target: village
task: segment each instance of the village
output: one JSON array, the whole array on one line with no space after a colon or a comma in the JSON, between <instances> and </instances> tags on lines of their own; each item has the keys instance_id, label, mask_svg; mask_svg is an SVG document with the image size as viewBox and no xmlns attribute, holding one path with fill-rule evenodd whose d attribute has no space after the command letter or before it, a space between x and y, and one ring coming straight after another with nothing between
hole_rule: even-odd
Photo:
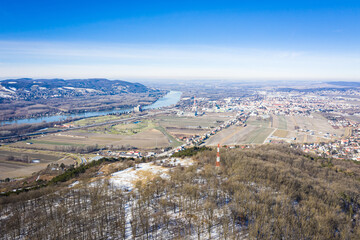
<instances>
[{"instance_id":1,"label":"village","mask_svg":"<svg viewBox=\"0 0 360 240\"><path fill-rule=\"evenodd\" d=\"M308 152L316 154L323 157L329 157L339 159L349 159L353 160L360 161L360 153L359 149L360 145L360 128L358 124L351 130L351 136L347 138L344 138L330 142L326 143L309 143L301 145L301 149L305 152L308 153Z\"/></svg>"}]
</instances>

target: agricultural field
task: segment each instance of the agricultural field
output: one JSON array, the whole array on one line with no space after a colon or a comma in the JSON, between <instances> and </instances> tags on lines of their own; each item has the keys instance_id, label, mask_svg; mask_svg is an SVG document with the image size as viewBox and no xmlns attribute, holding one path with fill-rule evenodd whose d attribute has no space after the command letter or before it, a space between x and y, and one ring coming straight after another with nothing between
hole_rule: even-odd
<instances>
[{"instance_id":1,"label":"agricultural field","mask_svg":"<svg viewBox=\"0 0 360 240\"><path fill-rule=\"evenodd\" d=\"M287 128L287 118L286 120L285 116L277 116L278 118L278 126L277 128L282 130L286 130Z\"/></svg>"},{"instance_id":2,"label":"agricultural field","mask_svg":"<svg viewBox=\"0 0 360 240\"><path fill-rule=\"evenodd\" d=\"M276 131L271 135L281 138L285 138L287 136L289 132L285 130L279 129L278 130L274 130Z\"/></svg>"},{"instance_id":3,"label":"agricultural field","mask_svg":"<svg viewBox=\"0 0 360 240\"><path fill-rule=\"evenodd\" d=\"M274 130L270 128L266 128L262 127L263 128L258 128L250 133L247 137L246 141L245 139L245 144L263 144L266 139L273 131Z\"/></svg>"},{"instance_id":4,"label":"agricultural field","mask_svg":"<svg viewBox=\"0 0 360 240\"><path fill-rule=\"evenodd\" d=\"M147 150L157 148L176 147L183 144L179 139L196 135L201 135L213 128L234 117L233 113L214 113L196 117L186 117L168 114L145 119L138 120L121 123L115 123L78 130L72 130L60 133L50 134L25 141L14 143L11 145L19 148L58 151L68 151L70 150L80 152L84 149L87 149L96 145L100 148L107 147L124 150L134 148L141 150ZM116 120L120 117L118 116L103 116L85 119L73 122L74 126L82 126Z\"/></svg>"},{"instance_id":5,"label":"agricultural field","mask_svg":"<svg viewBox=\"0 0 360 240\"><path fill-rule=\"evenodd\" d=\"M250 117L248 123L247 121L248 126L253 128L252 130L248 132L244 135L244 139L242 143L249 144L262 144L270 134L271 133L272 133L274 129L270 128L271 124L271 118L261 119L263 118L254 117Z\"/></svg>"},{"instance_id":6,"label":"agricultural field","mask_svg":"<svg viewBox=\"0 0 360 240\"><path fill-rule=\"evenodd\" d=\"M21 149L13 148L4 146L0 148L0 179L19 177L31 175L34 172L36 172L46 167L50 163L59 163L72 164L75 160L67 156L68 154L57 152L52 152L35 150ZM39 163L31 163L31 160L39 160Z\"/></svg>"},{"instance_id":7,"label":"agricultural field","mask_svg":"<svg viewBox=\"0 0 360 240\"><path fill-rule=\"evenodd\" d=\"M217 144L226 145L235 145L245 141L245 140L244 136L254 128L252 127L244 127L246 128L236 126L232 126L219 132L215 135L214 135L207 140L206 139L205 145L210 146L216 146Z\"/></svg>"},{"instance_id":8,"label":"agricultural field","mask_svg":"<svg viewBox=\"0 0 360 240\"><path fill-rule=\"evenodd\" d=\"M133 135L141 132L147 130L153 129L157 126L156 125L153 121L147 120L143 120L139 121L136 121L132 123L126 124L119 124L112 127L113 131L111 132L112 134L129 135Z\"/></svg>"},{"instance_id":9,"label":"agricultural field","mask_svg":"<svg viewBox=\"0 0 360 240\"><path fill-rule=\"evenodd\" d=\"M140 150L147 150L156 148L175 147L184 144L177 139L167 127L173 126L174 127L180 122L184 125L180 128L184 128L191 135L207 131L208 126L217 125L230 118L221 116L209 120L202 117L198 118L183 118L163 116L158 119L144 119L118 124L111 124L84 129L51 134L41 136L31 139L10 144L7 146L7 150L0 151L0 167L1 173L0 178L13 177L19 177L32 174L34 172L43 169L50 163L68 160L67 164L72 164L76 159L72 158L73 154L67 151L76 152L93 147L98 146L98 148L105 147L124 149L136 148ZM76 125L87 125L106 121L117 120L112 116L103 116L83 120L75 122ZM40 163L32 163L24 162L23 159L40 159ZM10 155L14 156L20 161L8 161ZM201 126L201 132L194 131L193 126Z\"/></svg>"},{"instance_id":10,"label":"agricultural field","mask_svg":"<svg viewBox=\"0 0 360 240\"><path fill-rule=\"evenodd\" d=\"M221 131L207 140L205 144L210 146L214 146L218 144L225 145L230 145L253 144L262 144L266 139L273 131L274 129L269 127L271 122L269 118L265 119L254 117L250 117L247 123L247 127L232 126L226 129Z\"/></svg>"},{"instance_id":11,"label":"agricultural field","mask_svg":"<svg viewBox=\"0 0 360 240\"><path fill-rule=\"evenodd\" d=\"M344 133L344 137L347 138L351 136L352 134L353 128L351 127L346 127Z\"/></svg>"},{"instance_id":12,"label":"agricultural field","mask_svg":"<svg viewBox=\"0 0 360 240\"><path fill-rule=\"evenodd\" d=\"M326 142L336 138L338 138L345 134L345 129L335 129L328 123L327 119L320 115L315 113L310 116L286 116L272 115L272 126L277 130L266 140L283 140L289 142L296 142L300 143L311 142Z\"/></svg>"},{"instance_id":13,"label":"agricultural field","mask_svg":"<svg viewBox=\"0 0 360 240\"><path fill-rule=\"evenodd\" d=\"M32 149L40 149L56 151L66 151L70 149L77 150L85 149L96 145L100 147L111 147L125 150L131 148L143 149L160 148L171 146L175 147L183 144L177 140L155 121L150 119L140 119L142 120L131 121L120 123L116 123L99 126L91 127L79 130L75 130L59 133L45 135L27 141L19 142L12 144L16 147ZM76 126L82 126L116 120L125 117L123 116L102 116L84 119L72 123Z\"/></svg>"},{"instance_id":14,"label":"agricultural field","mask_svg":"<svg viewBox=\"0 0 360 240\"><path fill-rule=\"evenodd\" d=\"M94 117L88 118L83 119L69 123L77 127L85 126L93 124L103 123L111 121L119 120L125 118L132 117L128 114L123 114L125 115L107 115Z\"/></svg>"},{"instance_id":15,"label":"agricultural field","mask_svg":"<svg viewBox=\"0 0 360 240\"><path fill-rule=\"evenodd\" d=\"M165 128L161 126L157 126L156 129L162 132L168 139L171 147L177 147L182 145L183 143L178 140L169 133L167 132Z\"/></svg>"},{"instance_id":16,"label":"agricultural field","mask_svg":"<svg viewBox=\"0 0 360 240\"><path fill-rule=\"evenodd\" d=\"M158 116L156 119L157 123L165 129L169 133L175 137L178 138L186 137L190 137L194 135L201 135L209 131L209 129L216 127L220 125L224 122L234 117L234 113L207 113L206 115L194 117L187 117L174 115L170 115Z\"/></svg>"},{"instance_id":17,"label":"agricultural field","mask_svg":"<svg viewBox=\"0 0 360 240\"><path fill-rule=\"evenodd\" d=\"M141 132L147 130L152 129L156 126L154 122L150 120L146 120L142 119L143 120L134 121L130 121L121 123L117 123L109 124L98 126L86 128L86 129L78 130L75 132L88 133L108 134L123 135L133 135Z\"/></svg>"},{"instance_id":18,"label":"agricultural field","mask_svg":"<svg viewBox=\"0 0 360 240\"><path fill-rule=\"evenodd\" d=\"M161 131L154 129L149 129L136 134L130 135L108 134L98 133L94 133L70 131L65 133L60 133L48 135L40 137L35 140L29 140L34 144L28 145L24 142L14 143L19 147L29 147L37 149L60 150L65 147L84 147L97 145L101 147L128 148L134 147L141 149L147 149L156 147L161 148L169 146L169 142L167 138Z\"/></svg>"},{"instance_id":19,"label":"agricultural field","mask_svg":"<svg viewBox=\"0 0 360 240\"><path fill-rule=\"evenodd\" d=\"M351 130L341 129L333 129L325 118L318 114L314 114L310 117L302 116L287 116L271 115L270 118L264 118L252 116L248 119L246 127L240 128L242 127L233 126L227 129L223 130L206 141L206 145L214 146L218 144L225 145L257 144L267 143L271 141L279 141L303 143L306 142L326 142L344 135L345 131L348 135Z\"/></svg>"}]
</instances>

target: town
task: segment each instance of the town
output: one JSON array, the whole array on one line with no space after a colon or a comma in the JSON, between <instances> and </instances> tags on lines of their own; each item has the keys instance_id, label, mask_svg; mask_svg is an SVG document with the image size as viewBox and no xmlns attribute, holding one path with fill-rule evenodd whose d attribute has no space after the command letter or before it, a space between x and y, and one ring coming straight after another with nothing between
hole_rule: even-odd
<instances>
[{"instance_id":1,"label":"town","mask_svg":"<svg viewBox=\"0 0 360 240\"><path fill-rule=\"evenodd\" d=\"M249 147L255 144L265 144L288 143L298 147L307 153L311 153L321 156L342 159L360 160L359 145L359 124L360 114L359 101L360 92L355 89L349 89L345 91L329 90L319 90L315 92L299 91L272 91L259 90L249 97L230 97L214 100L203 97L183 97L177 106L168 108L166 115L175 116L182 118L201 119L209 115L229 113L233 114L231 118L215 127L209 128L201 134L194 134L190 136L179 136L175 139L184 144L174 148L165 148L155 151L144 152L136 151L101 151L97 154L104 156L130 157L135 158L161 156L169 156L173 153L195 146L214 146L228 136L230 133L220 138L215 137L216 134L230 127L234 129L243 129L236 134L249 134L246 129L250 129L251 125L266 124L263 129L271 129L257 142L241 141L227 141L224 145L228 147ZM252 134L261 135L255 129L251 129ZM140 112L138 105L133 112ZM217 142L210 139L214 138Z\"/></svg>"}]
</instances>

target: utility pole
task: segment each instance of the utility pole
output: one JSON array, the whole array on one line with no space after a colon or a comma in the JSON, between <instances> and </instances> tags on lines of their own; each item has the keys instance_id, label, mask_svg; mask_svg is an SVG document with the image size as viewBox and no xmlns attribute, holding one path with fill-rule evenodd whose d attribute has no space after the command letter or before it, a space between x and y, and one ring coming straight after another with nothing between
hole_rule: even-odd
<instances>
[{"instance_id":1,"label":"utility pole","mask_svg":"<svg viewBox=\"0 0 360 240\"><path fill-rule=\"evenodd\" d=\"M220 167L220 144L219 143L217 147L217 151L216 166L217 168Z\"/></svg>"}]
</instances>

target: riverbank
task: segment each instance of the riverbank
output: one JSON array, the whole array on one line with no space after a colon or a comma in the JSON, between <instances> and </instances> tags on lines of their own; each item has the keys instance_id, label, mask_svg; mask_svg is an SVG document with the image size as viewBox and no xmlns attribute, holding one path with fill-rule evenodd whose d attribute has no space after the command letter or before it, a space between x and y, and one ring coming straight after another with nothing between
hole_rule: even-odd
<instances>
[{"instance_id":1,"label":"riverbank","mask_svg":"<svg viewBox=\"0 0 360 240\"><path fill-rule=\"evenodd\" d=\"M137 104L133 104L124 108L114 108L106 110L102 110L98 111L98 110L79 112L73 113L67 113L61 112L55 115L47 115L39 117L34 117L5 121L0 121L0 125L11 124L28 124L46 122L51 122L62 121L68 118L84 118L100 116L104 115L131 112ZM170 91L150 104L144 105L143 109L151 109L169 106L177 103L180 99L182 93L175 91ZM144 102L144 99L139 102Z\"/></svg>"},{"instance_id":2,"label":"riverbank","mask_svg":"<svg viewBox=\"0 0 360 240\"><path fill-rule=\"evenodd\" d=\"M30 118L24 120L32 123L27 123L12 125L7 125L0 127L0 140L7 142L9 141L14 142L12 141L24 140L30 137L40 135L51 133L55 133L69 130L68 129L58 128L52 129L56 123L57 125L76 120L87 118L109 115L121 115L132 111L133 109L127 108L129 109L122 109L103 111L85 112L87 113L77 114L45 117L40 119L36 118L34 119ZM144 110L157 109L155 108L167 107L176 104L180 99L182 93L175 91L171 91L161 98L152 104L144 107ZM78 129L111 123L118 121L114 121L107 122L98 124L92 124L88 126L83 126L70 129ZM55 117L61 117L65 120L52 121ZM47 127L47 130L39 132L38 130ZM136 118L141 116L133 116ZM120 119L119 122L124 121ZM67 118L63 117L67 115ZM10 132L8 134L5 132Z\"/></svg>"}]
</instances>

